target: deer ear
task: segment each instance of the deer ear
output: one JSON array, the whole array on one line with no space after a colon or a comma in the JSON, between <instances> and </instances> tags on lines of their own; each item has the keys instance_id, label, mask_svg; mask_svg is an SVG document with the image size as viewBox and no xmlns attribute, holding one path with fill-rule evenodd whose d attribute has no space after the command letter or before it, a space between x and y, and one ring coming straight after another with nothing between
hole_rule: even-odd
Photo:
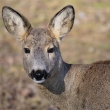
<instances>
[{"instance_id":1,"label":"deer ear","mask_svg":"<svg viewBox=\"0 0 110 110\"><path fill-rule=\"evenodd\" d=\"M51 20L48 27L52 32L58 40L59 41L72 29L74 21L75 16L75 12L73 6L69 5L65 7L56 14Z\"/></svg>"},{"instance_id":2,"label":"deer ear","mask_svg":"<svg viewBox=\"0 0 110 110\"><path fill-rule=\"evenodd\" d=\"M4 24L8 32L15 37L15 38L20 40L20 41L24 39L26 36L28 32L31 27L31 25L28 20L16 11L13 9L7 6L4 6L2 10L2 16Z\"/></svg>"}]
</instances>

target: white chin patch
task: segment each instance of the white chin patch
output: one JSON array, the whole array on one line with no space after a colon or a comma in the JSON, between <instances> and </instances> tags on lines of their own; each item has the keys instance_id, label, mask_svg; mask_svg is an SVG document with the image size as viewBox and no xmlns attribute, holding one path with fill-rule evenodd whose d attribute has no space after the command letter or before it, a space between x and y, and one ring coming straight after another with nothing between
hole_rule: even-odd
<instances>
[{"instance_id":1,"label":"white chin patch","mask_svg":"<svg viewBox=\"0 0 110 110\"><path fill-rule=\"evenodd\" d=\"M40 80L39 81L34 78L34 80L33 78L34 82L38 83L42 83L46 80L43 78Z\"/></svg>"}]
</instances>

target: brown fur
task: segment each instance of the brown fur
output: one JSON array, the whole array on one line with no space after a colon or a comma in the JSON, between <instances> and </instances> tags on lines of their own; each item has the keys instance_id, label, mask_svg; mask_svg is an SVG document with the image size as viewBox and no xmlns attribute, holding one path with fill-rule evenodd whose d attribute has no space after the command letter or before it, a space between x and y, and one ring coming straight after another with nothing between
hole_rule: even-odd
<instances>
[{"instance_id":1,"label":"brown fur","mask_svg":"<svg viewBox=\"0 0 110 110\"><path fill-rule=\"evenodd\" d=\"M67 75L62 76L62 80L64 81L64 85L63 82L62 84L61 77L56 80L56 84L55 81L52 86L54 87L55 85L54 94L52 91L54 90L50 90L46 89L51 85L47 84L46 88L44 85L37 86L42 90L42 93L54 104L62 110L110 110L110 70L110 61L101 61L101 63L96 63L89 65L71 65L71 66L68 72L64 73ZM60 94L58 93L60 87L62 92ZM64 72L66 69L67 68L64 68ZM62 89L65 88L64 90ZM57 84L58 82L58 86Z\"/></svg>"}]
</instances>

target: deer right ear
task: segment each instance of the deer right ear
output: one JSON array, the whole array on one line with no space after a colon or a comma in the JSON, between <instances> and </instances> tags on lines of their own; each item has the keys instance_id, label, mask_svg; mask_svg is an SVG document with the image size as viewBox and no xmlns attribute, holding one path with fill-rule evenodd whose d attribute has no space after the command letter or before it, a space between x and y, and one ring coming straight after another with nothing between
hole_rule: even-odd
<instances>
[{"instance_id":1,"label":"deer right ear","mask_svg":"<svg viewBox=\"0 0 110 110\"><path fill-rule=\"evenodd\" d=\"M75 12L73 6L69 5L65 7L56 14L51 20L48 27L49 27L49 31L50 29L51 31L55 36L58 41L60 41L72 28L74 21L75 16Z\"/></svg>"},{"instance_id":2,"label":"deer right ear","mask_svg":"<svg viewBox=\"0 0 110 110\"><path fill-rule=\"evenodd\" d=\"M25 38L28 33L28 32L31 27L31 25L28 20L16 11L13 9L7 6L4 6L2 10L2 16L4 24L8 32L15 37L21 41Z\"/></svg>"}]
</instances>

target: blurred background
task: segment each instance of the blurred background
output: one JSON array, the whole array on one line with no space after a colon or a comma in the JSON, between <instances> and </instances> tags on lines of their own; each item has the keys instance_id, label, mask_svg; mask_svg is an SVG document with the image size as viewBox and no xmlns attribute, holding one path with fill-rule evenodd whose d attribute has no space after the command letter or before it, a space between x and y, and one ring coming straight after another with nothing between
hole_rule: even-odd
<instances>
[{"instance_id":1,"label":"blurred background","mask_svg":"<svg viewBox=\"0 0 110 110\"><path fill-rule=\"evenodd\" d=\"M28 18L28 19L31 23L33 27L46 27L50 20L52 16L53 17L55 13L65 6L69 4L73 5L75 9L76 16L75 18L75 22L72 30L67 36L61 43L61 50L62 56L65 61L69 63L91 63L95 61L102 60L106 60L110 59L110 0L0 0L0 10L1 12L3 6L6 5L11 7L18 11L26 17ZM45 95L44 97L37 88L35 83L29 78L23 69L22 60L22 52L21 48L20 43L15 40L15 38L10 35L6 30L3 24L2 18L2 14L0 14L0 110L58 110L51 104L45 99Z\"/></svg>"}]
</instances>

